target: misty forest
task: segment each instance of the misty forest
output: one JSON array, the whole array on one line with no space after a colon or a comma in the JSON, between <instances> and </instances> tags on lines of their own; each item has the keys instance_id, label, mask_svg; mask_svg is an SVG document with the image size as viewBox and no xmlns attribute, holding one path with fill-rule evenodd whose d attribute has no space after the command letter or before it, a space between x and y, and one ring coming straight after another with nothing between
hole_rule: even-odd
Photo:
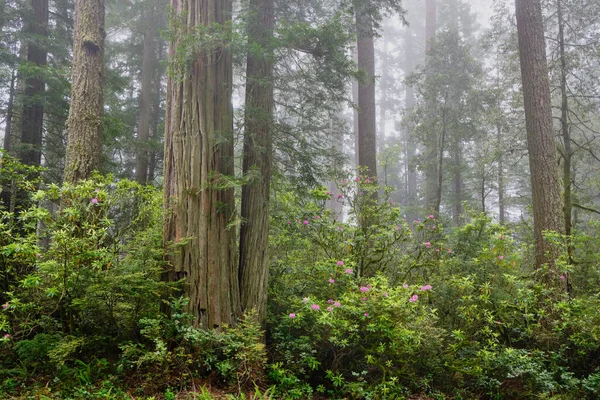
<instances>
[{"instance_id":1,"label":"misty forest","mask_svg":"<svg viewBox=\"0 0 600 400\"><path fill-rule=\"evenodd\" d=\"M502 399L591 400L600 398L600 0L0 0L0 399L210 400L313 399L497 400Z\"/></svg>"}]
</instances>

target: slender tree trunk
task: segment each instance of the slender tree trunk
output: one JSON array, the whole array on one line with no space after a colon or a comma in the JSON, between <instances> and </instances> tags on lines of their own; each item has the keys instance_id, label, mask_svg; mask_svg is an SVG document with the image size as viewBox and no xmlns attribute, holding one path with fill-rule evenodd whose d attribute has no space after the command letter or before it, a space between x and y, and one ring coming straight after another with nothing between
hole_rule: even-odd
<instances>
[{"instance_id":1,"label":"slender tree trunk","mask_svg":"<svg viewBox=\"0 0 600 400\"><path fill-rule=\"evenodd\" d=\"M388 61L389 57L387 50L387 37L384 33L383 38L383 42L382 44L383 50L381 76L379 83L380 94L379 115L379 129L377 135L378 153L380 154L385 150L386 144L386 130L385 126L386 122L386 116L388 108L388 98L387 93L389 81Z\"/></svg>"},{"instance_id":2,"label":"slender tree trunk","mask_svg":"<svg viewBox=\"0 0 600 400\"><path fill-rule=\"evenodd\" d=\"M461 222L461 216L463 212L462 207L462 190L461 157L461 153L460 142L459 138L455 138L456 142L453 147L454 179L454 196L453 219L455 226L459 226ZM482 202L484 203L485 199L483 197ZM485 209L485 205L483 208Z\"/></svg>"},{"instance_id":3,"label":"slender tree trunk","mask_svg":"<svg viewBox=\"0 0 600 400\"><path fill-rule=\"evenodd\" d=\"M416 144L413 135L413 125L407 127L406 138L407 178L407 186L408 198L407 205L411 207L417 205L417 173L415 167ZM405 41L406 61L406 69L405 74L408 75L414 72L414 42L412 30L408 27L406 27ZM414 107L415 101L414 90L412 86L406 86L405 100L406 102L406 110L409 111Z\"/></svg>"},{"instance_id":4,"label":"slender tree trunk","mask_svg":"<svg viewBox=\"0 0 600 400\"><path fill-rule=\"evenodd\" d=\"M162 81L165 71L163 66L160 61L163 59L165 47L162 41L157 41L158 47L154 64L155 68L154 75L154 86L152 110L152 125L151 134L153 145L152 149L150 151L150 156L148 172L148 181L151 182L155 180L157 164L161 158L162 150L155 149L155 144L160 142L162 135L159 128L161 119L161 100L163 96ZM157 21L161 21L159 26L162 26L163 17L162 13L158 9Z\"/></svg>"},{"instance_id":5,"label":"slender tree trunk","mask_svg":"<svg viewBox=\"0 0 600 400\"><path fill-rule=\"evenodd\" d=\"M274 107L273 88L273 52L274 0L250 0L249 9L248 41L250 50L247 60L246 100L243 168L244 176L251 177L250 182L242 187L242 197L241 204L242 224L240 232L240 251L239 276L241 287L241 302L243 310L257 309L260 321L264 322L266 317L268 272L269 268L268 246L270 185L272 165L272 132Z\"/></svg>"},{"instance_id":6,"label":"slender tree trunk","mask_svg":"<svg viewBox=\"0 0 600 400\"><path fill-rule=\"evenodd\" d=\"M354 165L357 170L360 164L359 159L359 116L357 107L359 102L359 84L357 80L353 78L352 83L352 101L355 107L353 110L353 122L354 144ZM356 64L358 64L358 56L357 51L358 50L354 49L353 54L353 59Z\"/></svg>"},{"instance_id":7,"label":"slender tree trunk","mask_svg":"<svg viewBox=\"0 0 600 400\"><path fill-rule=\"evenodd\" d=\"M504 185L504 169L503 156L502 129L499 123L497 126L497 144L499 153L498 160L498 194L499 216L499 223L504 226L506 217L505 212L504 196L505 192Z\"/></svg>"},{"instance_id":8,"label":"slender tree trunk","mask_svg":"<svg viewBox=\"0 0 600 400\"><path fill-rule=\"evenodd\" d=\"M77 182L90 177L94 171L100 169L102 160L103 102L104 56L104 46L105 34L104 23L105 13L104 0L75 0L75 18L73 52L73 63L70 111L67 124L68 128L68 140L64 178L66 182Z\"/></svg>"},{"instance_id":9,"label":"slender tree trunk","mask_svg":"<svg viewBox=\"0 0 600 400\"><path fill-rule=\"evenodd\" d=\"M142 59L142 70L140 99L139 120L137 140L136 175L136 181L141 184L146 184L148 180L149 148L150 129L152 117L152 78L154 74L154 42L156 25L154 17L155 0L151 0L146 3L146 9L144 15L144 21L145 26Z\"/></svg>"},{"instance_id":10,"label":"slender tree trunk","mask_svg":"<svg viewBox=\"0 0 600 400\"><path fill-rule=\"evenodd\" d=\"M16 70L12 70L11 75L10 87L7 108L5 127L5 132L3 145L3 149L8 152L12 150L12 129L13 111L15 95L15 86L17 78Z\"/></svg>"},{"instance_id":11,"label":"slender tree trunk","mask_svg":"<svg viewBox=\"0 0 600 400\"><path fill-rule=\"evenodd\" d=\"M567 247L569 263L573 264L573 248L570 236L572 232L572 181L571 177L572 165L572 155L569 120L569 108L567 92L567 72L564 37L564 22L562 10L562 0L557 0L557 8L559 35L560 69L561 110L561 129L564 148L563 181L563 187L565 230L567 237Z\"/></svg>"},{"instance_id":12,"label":"slender tree trunk","mask_svg":"<svg viewBox=\"0 0 600 400\"><path fill-rule=\"evenodd\" d=\"M358 38L357 42L358 66L365 74L365 82L359 82L358 97L359 166L367 169L365 175L373 177L377 176L377 144L376 121L375 94L375 75L374 42L373 25L371 17L367 11L368 5L363 2L355 2L356 23L356 27Z\"/></svg>"},{"instance_id":13,"label":"slender tree trunk","mask_svg":"<svg viewBox=\"0 0 600 400\"><path fill-rule=\"evenodd\" d=\"M443 157L444 151L447 132L446 112L445 108L442 112L442 132L440 140L439 147L437 166L436 170L438 175L437 176L437 181L435 197L435 206L433 210L437 216L439 215L441 207L442 196L443 174Z\"/></svg>"},{"instance_id":14,"label":"slender tree trunk","mask_svg":"<svg viewBox=\"0 0 600 400\"><path fill-rule=\"evenodd\" d=\"M553 231L564 234L564 212L562 203L556 159L556 145L553 137L551 104L542 16L540 0L516 0L516 13L525 114L532 189L536 265L539 269L546 263L549 267L546 283L557 282L558 273L555 269L555 262L560 253L560 247L552 244L544 238L544 231Z\"/></svg>"},{"instance_id":15,"label":"slender tree trunk","mask_svg":"<svg viewBox=\"0 0 600 400\"><path fill-rule=\"evenodd\" d=\"M39 71L35 75L27 78L25 82L25 95L24 99L20 149L19 153L20 159L24 164L40 166L41 162L41 151L43 136L44 106L45 81ZM49 15L48 0L31 0L33 13L33 17L27 29L28 34L38 38L47 36L47 28ZM46 65L47 61L47 52L44 48L34 41L28 42L27 59L28 63L32 64L39 68Z\"/></svg>"},{"instance_id":16,"label":"slender tree trunk","mask_svg":"<svg viewBox=\"0 0 600 400\"><path fill-rule=\"evenodd\" d=\"M194 318L194 324L209 328L215 328L234 323L241 310L235 232L228 226L235 218L234 192L228 180L234 175L232 85L232 56L228 46L209 49L199 49L193 64L180 66L180 77L170 75L168 79L164 172L164 198L165 220L163 226L164 245L175 244L168 257L170 268L168 272L170 281L184 279L184 294L190 299L186 309ZM173 60L181 41L199 25L225 25L231 20L232 0L170 0L174 15L180 18L175 28L181 30L170 46L169 58Z\"/></svg>"},{"instance_id":17,"label":"slender tree trunk","mask_svg":"<svg viewBox=\"0 0 600 400\"><path fill-rule=\"evenodd\" d=\"M427 99L427 118L430 131L426 140L425 147L425 192L426 206L429 211L433 211L439 213L438 191L440 191L438 184L438 163L436 162L438 157L438 144L439 140L434 130L433 124L431 123L434 118L434 104L433 99ZM426 18L426 33L425 37L426 43L426 63L434 39L437 25L437 15L436 0L426 0L425 6Z\"/></svg>"}]
</instances>

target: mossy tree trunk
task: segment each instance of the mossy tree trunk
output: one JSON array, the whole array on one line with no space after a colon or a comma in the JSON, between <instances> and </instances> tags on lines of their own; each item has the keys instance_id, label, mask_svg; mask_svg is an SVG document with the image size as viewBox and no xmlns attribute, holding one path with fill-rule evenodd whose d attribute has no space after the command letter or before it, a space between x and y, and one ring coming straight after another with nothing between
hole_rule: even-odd
<instances>
[{"instance_id":1,"label":"mossy tree trunk","mask_svg":"<svg viewBox=\"0 0 600 400\"><path fill-rule=\"evenodd\" d=\"M183 67L180 76L169 76L168 82L164 166L164 200L165 216L163 236L166 245L172 245L168 258L169 265L168 276L170 281L184 279L184 293L190 300L186 311L194 316L194 325L217 329L225 324L234 323L241 310L235 232L229 225L235 218L234 190L227 182L234 173L233 152L232 65L232 56L227 46L220 45L210 49L202 48L197 50L192 61ZM183 25L170 46L170 58L173 62L176 51L185 41L187 35L199 25L213 26L226 24L231 20L232 0L171 0L172 12L180 18L177 23Z\"/></svg>"},{"instance_id":2,"label":"mossy tree trunk","mask_svg":"<svg viewBox=\"0 0 600 400\"><path fill-rule=\"evenodd\" d=\"M248 28L249 53L247 60L244 148L243 171L249 182L243 186L241 203L242 223L240 234L240 248L239 276L241 287L241 302L243 310L256 309L262 322L266 317L268 269L269 204L272 157L272 134L274 102L273 95L273 52L274 0L250 0Z\"/></svg>"},{"instance_id":3,"label":"mossy tree trunk","mask_svg":"<svg viewBox=\"0 0 600 400\"><path fill-rule=\"evenodd\" d=\"M77 182L90 177L94 171L101 169L102 153L104 56L105 26L104 28L105 11L104 0L75 0L75 14L71 100L69 115L67 124L68 138L64 178L65 182Z\"/></svg>"}]
</instances>

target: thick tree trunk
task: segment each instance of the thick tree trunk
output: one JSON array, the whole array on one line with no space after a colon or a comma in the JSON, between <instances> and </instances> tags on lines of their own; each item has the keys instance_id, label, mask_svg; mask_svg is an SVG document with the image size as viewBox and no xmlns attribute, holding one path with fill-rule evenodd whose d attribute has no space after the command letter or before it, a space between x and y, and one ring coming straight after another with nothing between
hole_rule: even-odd
<instances>
[{"instance_id":1,"label":"thick tree trunk","mask_svg":"<svg viewBox=\"0 0 600 400\"><path fill-rule=\"evenodd\" d=\"M352 83L352 102L355 107L353 110L353 123L354 145L354 165L357 170L359 166L359 123L358 125L359 118L358 114L359 90L359 84L357 80L353 78ZM354 49L353 54L353 59L356 64L358 64L358 58L357 51L358 50Z\"/></svg>"},{"instance_id":2,"label":"thick tree trunk","mask_svg":"<svg viewBox=\"0 0 600 400\"><path fill-rule=\"evenodd\" d=\"M272 46L274 19L274 0L250 0L249 10L250 14L248 29L249 52L247 60L247 72L243 172L250 180L242 189L241 211L242 215L242 224L240 234L240 251L239 276L241 287L241 304L243 310L257 309L261 321L265 322L267 301L267 287L269 264L268 250L270 186L272 157L272 134L274 102L273 95L273 61Z\"/></svg>"},{"instance_id":3,"label":"thick tree trunk","mask_svg":"<svg viewBox=\"0 0 600 400\"><path fill-rule=\"evenodd\" d=\"M358 85L358 100L359 166L366 169L365 175L373 177L377 176L377 143L376 120L375 95L375 71L374 48L374 38L372 18L368 15L367 6L364 2L359 2L355 4L356 22L356 27L358 38L357 42L358 66L365 74L365 80Z\"/></svg>"},{"instance_id":4,"label":"thick tree trunk","mask_svg":"<svg viewBox=\"0 0 600 400\"><path fill-rule=\"evenodd\" d=\"M184 279L184 293L190 300L186 309L194 318L194 323L211 329L234 323L240 312L240 291L236 258L236 234L228 225L235 219L234 190L228 182L234 173L233 144L232 73L232 56L228 47L199 50L192 64L182 66L181 77L169 76L168 80L164 172L164 203L165 217L163 235L165 245L174 244L168 257L170 269L168 274L170 281ZM232 0L171 0L172 13L181 18L177 23L183 24L182 31L170 47L170 58L172 61L182 39L198 25L226 24L231 20Z\"/></svg>"},{"instance_id":5,"label":"thick tree trunk","mask_svg":"<svg viewBox=\"0 0 600 400\"><path fill-rule=\"evenodd\" d=\"M556 281L558 273L555 269L555 262L560 253L560 247L554 245L544 239L544 231L552 231L564 233L564 212L562 203L556 159L556 146L553 135L551 103L542 16L540 0L516 0L516 12L523 92L532 189L536 266L540 269L545 263L550 267L546 279L548 283Z\"/></svg>"},{"instance_id":6,"label":"thick tree trunk","mask_svg":"<svg viewBox=\"0 0 600 400\"><path fill-rule=\"evenodd\" d=\"M75 18L73 52L73 63L70 111L67 124L68 128L68 140L64 178L65 182L76 182L90 177L94 171L100 169L102 160L103 100L104 61L104 46L105 34L104 23L105 13L104 0L75 0Z\"/></svg>"},{"instance_id":7,"label":"thick tree trunk","mask_svg":"<svg viewBox=\"0 0 600 400\"><path fill-rule=\"evenodd\" d=\"M154 18L154 0L150 0L146 5L146 9L143 22L145 26L143 47L140 101L139 120L137 139L136 172L136 181L141 184L146 184L148 180L149 150L150 127L152 118L152 78L154 74L154 47L155 29L157 29Z\"/></svg>"},{"instance_id":8,"label":"thick tree trunk","mask_svg":"<svg viewBox=\"0 0 600 400\"><path fill-rule=\"evenodd\" d=\"M19 157L22 162L27 165L35 165L39 166L41 163L41 151L43 136L44 104L45 83L43 78L38 71L37 76L28 77L25 82L25 93L22 118L21 133L21 139ZM49 15L48 0L31 0L33 13L33 17L28 26L27 33L33 37L46 37ZM44 48L34 41L28 42L27 59L28 63L33 64L37 67L45 66L47 62L47 52Z\"/></svg>"}]
</instances>

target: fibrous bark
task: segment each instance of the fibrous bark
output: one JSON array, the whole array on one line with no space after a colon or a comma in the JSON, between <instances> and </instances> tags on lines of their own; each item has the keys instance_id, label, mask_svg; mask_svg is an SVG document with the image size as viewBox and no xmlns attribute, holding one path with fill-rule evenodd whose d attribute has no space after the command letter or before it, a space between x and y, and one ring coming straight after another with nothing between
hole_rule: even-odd
<instances>
[{"instance_id":1,"label":"fibrous bark","mask_svg":"<svg viewBox=\"0 0 600 400\"><path fill-rule=\"evenodd\" d=\"M240 232L240 251L239 276L241 287L241 304L243 310L257 309L260 321L264 321L266 316L268 269L269 206L272 156L272 141L271 134L273 123L273 57L271 49L272 45L274 20L274 0L250 0L249 10L248 38L250 51L247 60L247 72L243 172L249 181L242 189L241 211L242 215L242 224Z\"/></svg>"},{"instance_id":2,"label":"fibrous bark","mask_svg":"<svg viewBox=\"0 0 600 400\"><path fill-rule=\"evenodd\" d=\"M536 262L536 267L541 268L545 263L549 266L550 275L546 278L553 278L555 262L560 253L560 248L544 239L544 231L564 232L564 217L556 159L556 146L553 135L551 103L542 16L540 0L516 0L516 11L520 60L523 90L532 192Z\"/></svg>"},{"instance_id":3,"label":"fibrous bark","mask_svg":"<svg viewBox=\"0 0 600 400\"><path fill-rule=\"evenodd\" d=\"M149 151L148 143L150 136L150 128L152 116L152 78L154 74L154 41L156 26L154 19L154 0L150 0L146 6L146 10L144 14L144 21L145 26L143 47L140 101L139 120L137 138L136 173L136 181L141 184L145 184L148 179Z\"/></svg>"},{"instance_id":4,"label":"fibrous bark","mask_svg":"<svg viewBox=\"0 0 600 400\"><path fill-rule=\"evenodd\" d=\"M35 165L39 166L41 163L41 151L43 135L43 128L44 112L43 97L45 90L45 83L43 78L38 71L35 75L26 79L25 84L25 95L23 109L21 131L21 137L19 157L22 162L27 165ZM47 36L47 29L49 13L48 4L48 0L31 0L33 13L32 18L28 25L27 32L33 37L39 38ZM47 62L47 52L44 47L35 41L28 42L27 61L37 67L45 66Z\"/></svg>"},{"instance_id":5,"label":"fibrous bark","mask_svg":"<svg viewBox=\"0 0 600 400\"><path fill-rule=\"evenodd\" d=\"M170 75L168 81L164 167L164 202L165 216L163 236L166 245L173 244L168 259L170 281L184 279L184 295L190 299L186 311L194 317L194 324L214 328L233 323L240 312L240 295L235 247L235 232L229 225L235 217L234 191L228 180L234 173L233 152L232 57L228 47L216 46L209 49L197 49L191 62L185 65L180 77ZM231 18L232 0L171 0L172 11L179 17L178 24L182 24L175 41L170 44L170 59L174 60L175 51L188 34L198 25L225 25Z\"/></svg>"},{"instance_id":6,"label":"fibrous bark","mask_svg":"<svg viewBox=\"0 0 600 400\"><path fill-rule=\"evenodd\" d=\"M359 69L363 71L365 79L358 84L358 137L359 167L366 169L365 175L373 177L377 175L377 160L376 162L377 148L376 115L375 100L375 77L374 42L373 22L371 17L368 13L369 8L366 0L355 2L356 31L358 36L357 43L357 49L358 65Z\"/></svg>"},{"instance_id":7,"label":"fibrous bark","mask_svg":"<svg viewBox=\"0 0 600 400\"><path fill-rule=\"evenodd\" d=\"M70 111L67 124L68 138L64 179L67 182L76 182L90 177L94 171L100 169L102 158L103 100L104 60L104 48L105 32L104 23L105 13L104 0L75 0L75 18L73 52L73 63Z\"/></svg>"}]
</instances>

